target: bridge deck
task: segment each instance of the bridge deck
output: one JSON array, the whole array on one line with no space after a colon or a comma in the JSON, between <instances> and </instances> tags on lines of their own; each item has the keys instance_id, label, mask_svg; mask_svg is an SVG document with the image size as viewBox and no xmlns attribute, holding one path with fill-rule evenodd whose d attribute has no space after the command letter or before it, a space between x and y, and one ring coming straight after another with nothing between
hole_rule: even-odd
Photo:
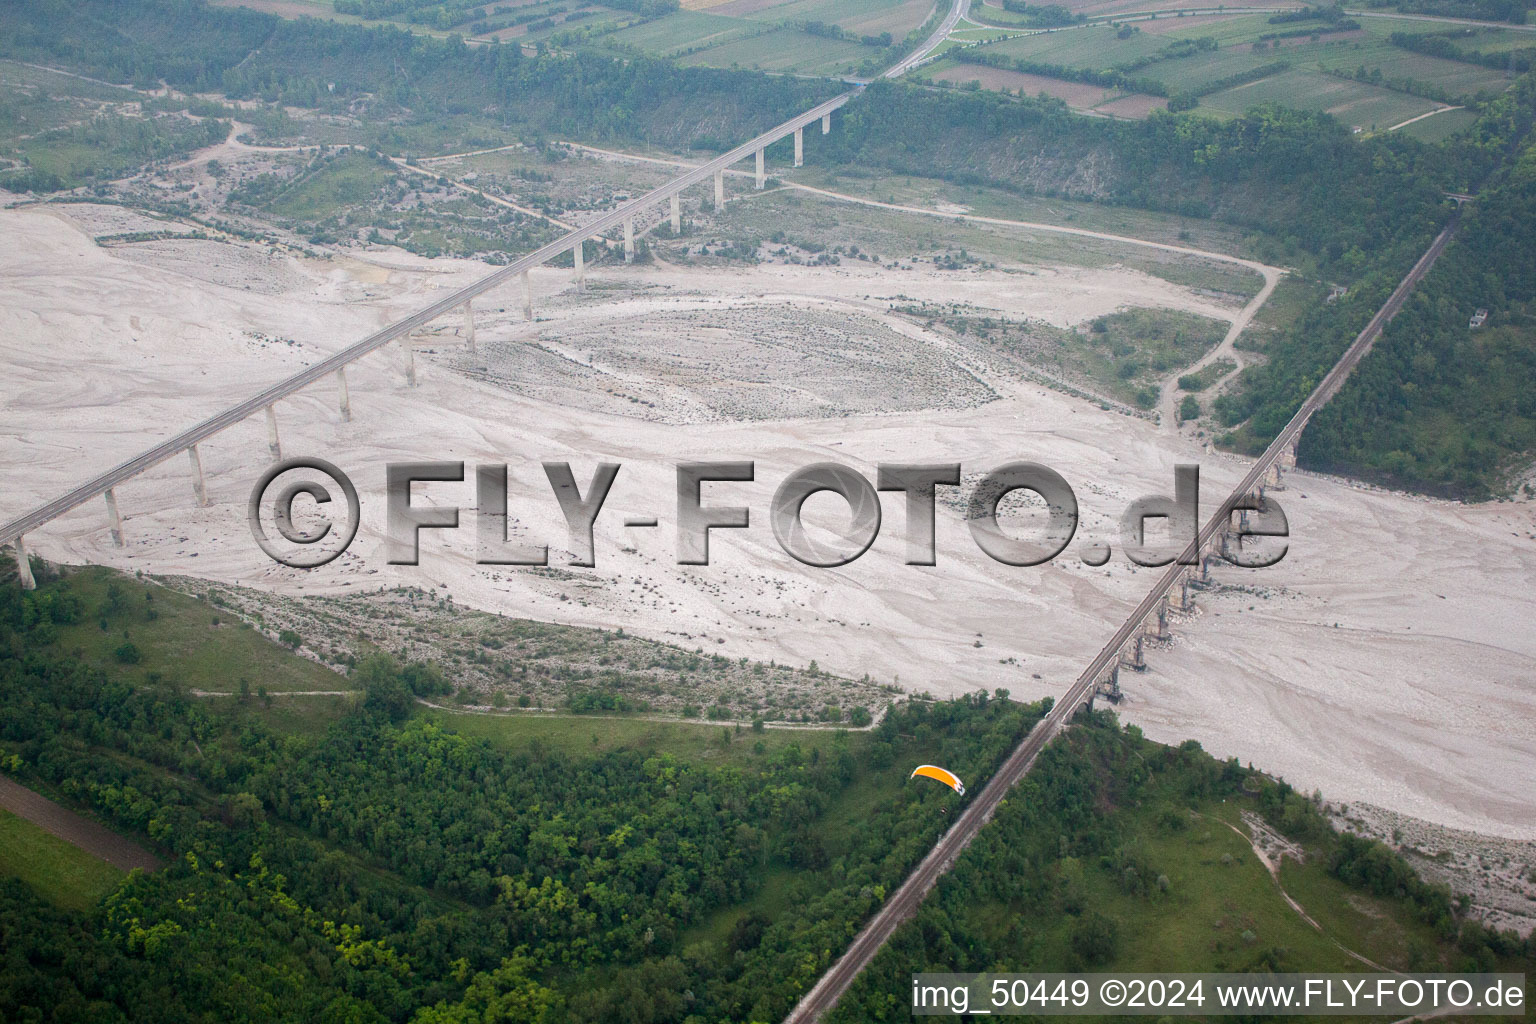
<instances>
[{"instance_id":1,"label":"bridge deck","mask_svg":"<svg viewBox=\"0 0 1536 1024\"><path fill-rule=\"evenodd\" d=\"M718 157L689 170L656 189L622 205L446 297L279 382L239 404L214 415L0 527L0 544L8 543L260 411L399 338L405 336L522 273L543 264L580 243L616 227L651 206L666 202L677 194L834 112L860 91L857 87L823 102Z\"/></svg>"}]
</instances>

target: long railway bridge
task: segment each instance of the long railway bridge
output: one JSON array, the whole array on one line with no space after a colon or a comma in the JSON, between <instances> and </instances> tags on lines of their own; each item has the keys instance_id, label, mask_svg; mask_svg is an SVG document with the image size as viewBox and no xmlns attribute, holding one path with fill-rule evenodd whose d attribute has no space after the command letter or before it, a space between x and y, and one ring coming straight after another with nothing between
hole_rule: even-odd
<instances>
[{"instance_id":1,"label":"long railway bridge","mask_svg":"<svg viewBox=\"0 0 1536 1024\"><path fill-rule=\"evenodd\" d=\"M1099 693L1118 697L1120 670L1141 665L1143 639L1166 634L1169 609L1187 607L1189 583L1204 576L1213 560L1224 556L1242 535L1232 516L1264 507L1265 491L1280 486L1282 471L1295 465L1295 446L1309 419L1335 395L1448 243L1460 220L1454 216L1361 332L1250 469L1068 689L1009 756L942 837L786 1019L786 1024L811 1024L832 1008L898 927L914 914L922 899L991 817L1011 788L1027 773L1038 755L1081 708L1090 707Z\"/></svg>"}]
</instances>

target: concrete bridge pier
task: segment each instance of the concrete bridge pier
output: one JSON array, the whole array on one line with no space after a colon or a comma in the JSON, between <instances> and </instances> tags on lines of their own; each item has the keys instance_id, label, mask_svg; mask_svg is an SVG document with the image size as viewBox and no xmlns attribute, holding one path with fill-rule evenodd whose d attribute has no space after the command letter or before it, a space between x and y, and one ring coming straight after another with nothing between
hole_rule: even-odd
<instances>
[{"instance_id":1,"label":"concrete bridge pier","mask_svg":"<svg viewBox=\"0 0 1536 1024\"><path fill-rule=\"evenodd\" d=\"M1128 645L1128 650L1122 650L1120 663L1137 671L1143 671L1147 667L1144 655L1144 637L1138 634Z\"/></svg>"},{"instance_id":2,"label":"concrete bridge pier","mask_svg":"<svg viewBox=\"0 0 1536 1024\"><path fill-rule=\"evenodd\" d=\"M765 153L764 149L760 148L755 152L755 188L759 190L763 189L765 185Z\"/></svg>"},{"instance_id":3,"label":"concrete bridge pier","mask_svg":"<svg viewBox=\"0 0 1536 1024\"><path fill-rule=\"evenodd\" d=\"M416 386L416 377L414 359L414 349L412 336L408 333L400 338L400 343L404 360L404 369L407 386L412 387Z\"/></svg>"},{"instance_id":4,"label":"concrete bridge pier","mask_svg":"<svg viewBox=\"0 0 1536 1024\"><path fill-rule=\"evenodd\" d=\"M470 355L476 354L476 346L475 323L471 301L466 301L463 307L465 322L465 334L467 349Z\"/></svg>"},{"instance_id":5,"label":"concrete bridge pier","mask_svg":"<svg viewBox=\"0 0 1536 1024\"><path fill-rule=\"evenodd\" d=\"M674 193L670 198L670 214L672 231L674 236L681 236L681 209L680 196Z\"/></svg>"},{"instance_id":6,"label":"concrete bridge pier","mask_svg":"<svg viewBox=\"0 0 1536 1024\"><path fill-rule=\"evenodd\" d=\"M124 536L122 526L122 520L115 494L115 489L110 488L105 491L104 496L108 511L111 534L115 547L124 547Z\"/></svg>"},{"instance_id":7,"label":"concrete bridge pier","mask_svg":"<svg viewBox=\"0 0 1536 1024\"><path fill-rule=\"evenodd\" d=\"M274 407L269 405L265 407L269 451L274 462L282 459L277 420Z\"/></svg>"},{"instance_id":8,"label":"concrete bridge pier","mask_svg":"<svg viewBox=\"0 0 1536 1024\"><path fill-rule=\"evenodd\" d=\"M17 566L20 585L23 590L33 590L37 587L25 549L23 536L19 535L13 541L15 558Z\"/></svg>"},{"instance_id":9,"label":"concrete bridge pier","mask_svg":"<svg viewBox=\"0 0 1536 1024\"><path fill-rule=\"evenodd\" d=\"M626 263L632 263L635 255L634 234L634 222L633 218L626 218L623 223L624 231L624 258Z\"/></svg>"},{"instance_id":10,"label":"concrete bridge pier","mask_svg":"<svg viewBox=\"0 0 1536 1024\"><path fill-rule=\"evenodd\" d=\"M831 114L827 113L822 116L821 123L821 131L823 135L830 134L831 126Z\"/></svg>"},{"instance_id":11,"label":"concrete bridge pier","mask_svg":"<svg viewBox=\"0 0 1536 1024\"><path fill-rule=\"evenodd\" d=\"M524 297L523 310L525 320L530 322L534 320L533 307L533 289L529 272L525 270L520 275L522 281Z\"/></svg>"},{"instance_id":12,"label":"concrete bridge pier","mask_svg":"<svg viewBox=\"0 0 1536 1024\"><path fill-rule=\"evenodd\" d=\"M585 267L584 254L585 238L575 244L572 248L576 287L578 292L585 292Z\"/></svg>"},{"instance_id":13,"label":"concrete bridge pier","mask_svg":"<svg viewBox=\"0 0 1536 1024\"><path fill-rule=\"evenodd\" d=\"M345 374L345 367L339 367L336 372L338 391L339 410L343 422L350 422L351 418L349 395Z\"/></svg>"},{"instance_id":14,"label":"concrete bridge pier","mask_svg":"<svg viewBox=\"0 0 1536 1024\"><path fill-rule=\"evenodd\" d=\"M1149 615L1144 625L1143 633L1159 640L1167 640L1170 636L1167 623L1169 604L1166 594L1159 602L1155 613Z\"/></svg>"},{"instance_id":15,"label":"concrete bridge pier","mask_svg":"<svg viewBox=\"0 0 1536 1024\"><path fill-rule=\"evenodd\" d=\"M714 209L718 212L724 209L725 202L724 178L723 170L716 170L714 178Z\"/></svg>"},{"instance_id":16,"label":"concrete bridge pier","mask_svg":"<svg viewBox=\"0 0 1536 1024\"><path fill-rule=\"evenodd\" d=\"M198 447L195 443L187 449L193 476L193 487L197 505L204 508L209 504L207 492L205 476Z\"/></svg>"},{"instance_id":17,"label":"concrete bridge pier","mask_svg":"<svg viewBox=\"0 0 1536 1024\"><path fill-rule=\"evenodd\" d=\"M1123 695L1119 685L1119 671L1120 667L1117 663L1110 670L1108 674L1095 685L1094 695L1103 695L1113 703L1118 703ZM1089 709L1092 710L1092 703L1090 698Z\"/></svg>"},{"instance_id":18,"label":"concrete bridge pier","mask_svg":"<svg viewBox=\"0 0 1536 1024\"><path fill-rule=\"evenodd\" d=\"M793 166L797 168L802 167L804 162L804 128L799 128L794 131L794 157Z\"/></svg>"}]
</instances>

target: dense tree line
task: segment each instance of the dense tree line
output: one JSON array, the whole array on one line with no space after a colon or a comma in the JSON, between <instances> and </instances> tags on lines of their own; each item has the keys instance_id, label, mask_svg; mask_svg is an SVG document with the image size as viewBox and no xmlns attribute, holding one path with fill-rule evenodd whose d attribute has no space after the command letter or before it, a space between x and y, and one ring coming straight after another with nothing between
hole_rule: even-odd
<instances>
[{"instance_id":1,"label":"dense tree line","mask_svg":"<svg viewBox=\"0 0 1536 1024\"><path fill-rule=\"evenodd\" d=\"M31 61L62 62L109 80L148 86L163 81L183 91L222 91L234 98L255 98L339 110L367 108L375 122L402 112L424 117L470 113L495 117L510 125L594 138L648 139L682 147L723 136L733 140L762 130L836 93L836 83L708 68L683 68L651 58L617 59L592 55L523 57L519 46L468 46L458 38L438 39L387 26L371 28L309 19L292 21L242 8L213 7L199 0L23 0L0 8L0 55Z\"/></svg>"},{"instance_id":2,"label":"dense tree line","mask_svg":"<svg viewBox=\"0 0 1536 1024\"><path fill-rule=\"evenodd\" d=\"M171 863L154 874L132 876L89 915L56 912L16 885L0 886L0 1019L52 1011L56 1020L251 1021L559 1021L779 1019L946 826L955 797L942 787L913 785L850 805L838 801L876 775L903 777L913 757L944 762L978 787L1042 711L980 694L956 702L898 704L873 732L807 751L793 744L728 764L623 750L580 757L537 748L511 753L410 716L414 694L441 691L444 678L433 670L374 659L357 670L366 694L356 710L319 737L280 733L208 709L123 662L108 673L89 668L57 645L60 624L103 621L114 631L145 615L141 586L126 582L102 607L86 607L64 577L31 594L0 586L0 768L154 844ZM711 914L752 901L770 875L790 895L781 912L745 914L722 942L684 939Z\"/></svg>"},{"instance_id":3,"label":"dense tree line","mask_svg":"<svg viewBox=\"0 0 1536 1024\"><path fill-rule=\"evenodd\" d=\"M1454 240L1338 396L1314 417L1298 452L1304 464L1456 497L1481 498L1504 491L1505 480L1536 454L1536 224L1536 147L1530 147L1505 180L1483 192L1470 208ZM1478 309L1488 311L1485 325L1470 326Z\"/></svg>"}]
</instances>

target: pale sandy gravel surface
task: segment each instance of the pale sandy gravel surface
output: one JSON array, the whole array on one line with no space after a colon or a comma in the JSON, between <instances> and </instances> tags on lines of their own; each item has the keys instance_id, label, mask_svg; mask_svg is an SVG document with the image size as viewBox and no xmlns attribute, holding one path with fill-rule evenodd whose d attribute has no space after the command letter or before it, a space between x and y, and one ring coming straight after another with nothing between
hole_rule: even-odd
<instances>
[{"instance_id":1,"label":"pale sandy gravel surface","mask_svg":"<svg viewBox=\"0 0 1536 1024\"><path fill-rule=\"evenodd\" d=\"M949 503L940 508L938 567L903 566L902 503L887 498L885 526L869 555L841 570L802 568L777 549L765 517L772 490L788 471L815 461L962 461L969 473L1020 457L1050 463L1072 481L1084 511L1079 540L1113 537L1113 520L1134 496L1170 489L1175 462L1201 461L1208 507L1240 475L1242 465L1133 419L1033 386L992 377L954 357L943 372L971 375L1000 397L983 405L848 417L666 423L602 412L521 395L456 373L457 347L418 355L419 388L400 388L398 352L379 353L349 371L355 421L340 423L331 387L321 384L280 406L285 452L323 455L349 470L363 493L364 525L350 553L311 576L269 563L249 540L242 508L266 455L261 419L232 428L203 447L215 505L194 509L182 457L121 488L129 547L113 549L96 502L29 538L48 557L212 578L291 593L334 593L400 583L448 586L458 602L520 616L625 629L725 653L806 664L941 694L1002 685L1021 698L1061 693L1153 578L1117 557L1101 570L1066 556L1047 568L1009 569L980 555ZM1536 639L1530 582L1536 563L1530 504L1469 507L1412 499L1299 476L1283 497L1295 535L1292 555L1275 570L1222 573L1225 583L1268 588L1273 596L1218 592L1127 687L1126 716L1160 740L1198 739L1219 756L1235 755L1339 801L1363 800L1446 825L1521 839L1536 836ZM191 279L175 267L131 263L97 247L57 212L0 212L0 228L19 243L0 251L0 336L9 368L0 392L0 454L9 472L0 515L9 518L483 270L378 253L363 261L288 262L300 283L278 294ZM490 302L478 318L484 349L583 323L622 338L627 318L690 306L708 327L709 311L779 302L847 309L907 338L928 336L881 313L886 296L969 302L1067 325L1131 304L1162 304L1230 317L1234 311L1152 278L1117 270L946 274L850 268L773 267L750 271L596 270L588 297L572 296L565 271L535 273L541 324L525 325ZM564 564L564 529L538 460L570 460L583 486L599 458L625 463L598 526L597 569L543 574L473 565L473 529L425 537L422 567L388 567L382 547L384 463L424 458L511 462L514 536L551 544L555 565ZM711 567L673 565L673 465L682 459L757 459L756 482L708 485L705 503L750 505L754 528L715 534ZM472 483L420 487L430 500L472 505ZM658 515L659 530L624 529L630 515ZM262 274L270 258L254 249L241 258Z\"/></svg>"}]
</instances>

